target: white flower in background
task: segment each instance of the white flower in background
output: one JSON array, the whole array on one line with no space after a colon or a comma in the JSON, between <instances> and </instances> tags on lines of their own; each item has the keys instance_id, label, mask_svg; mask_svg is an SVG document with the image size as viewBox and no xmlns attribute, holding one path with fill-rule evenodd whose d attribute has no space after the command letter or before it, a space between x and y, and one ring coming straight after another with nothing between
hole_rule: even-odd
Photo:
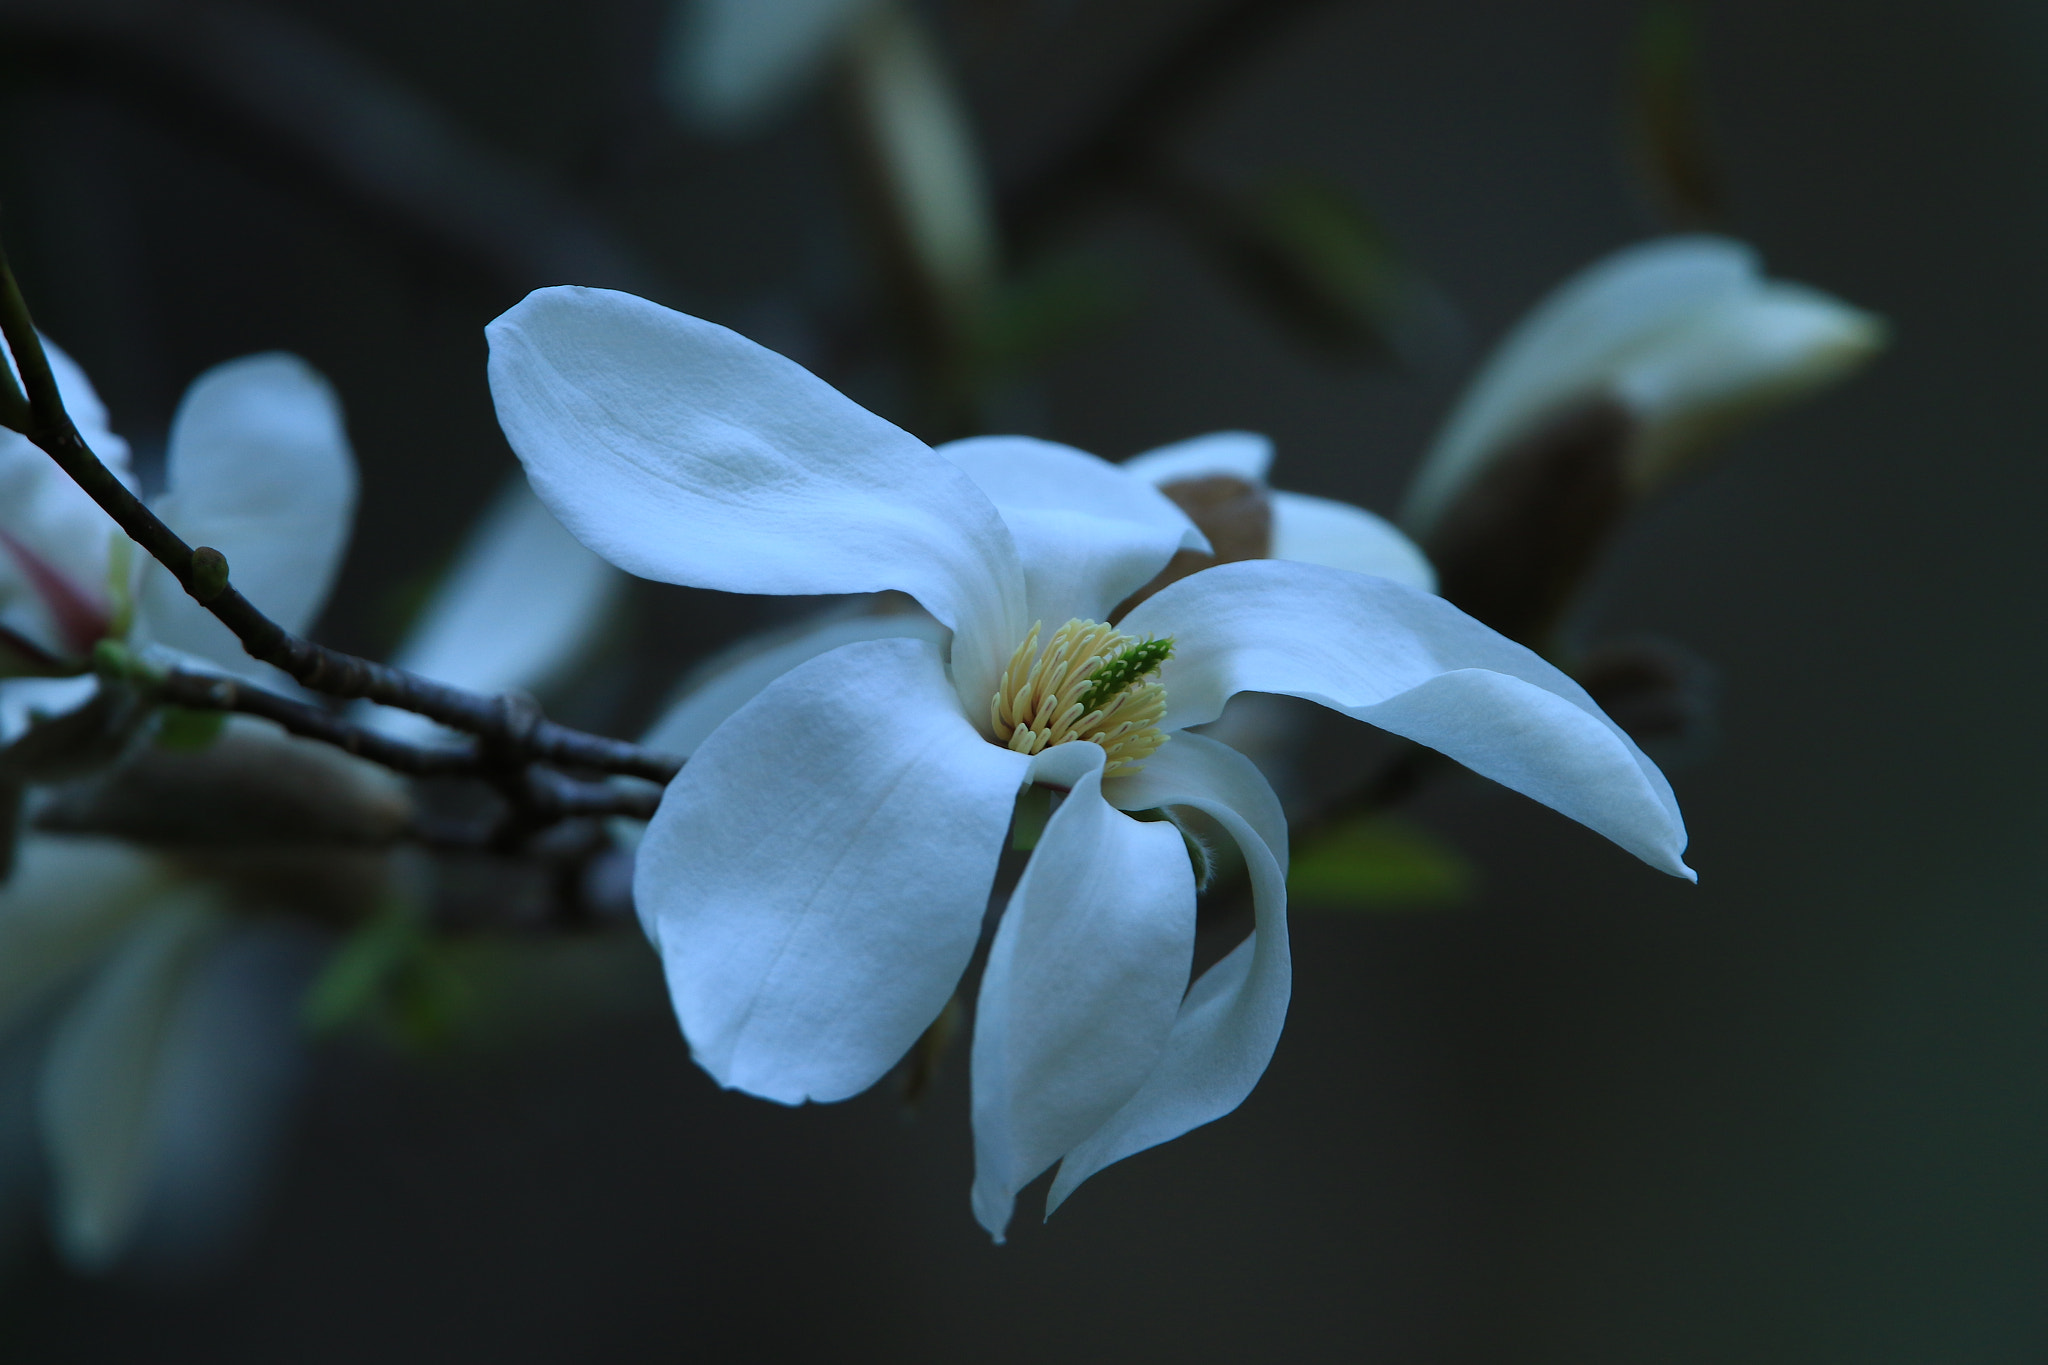
<instances>
[{"instance_id":1,"label":"white flower in background","mask_svg":"<svg viewBox=\"0 0 2048 1365\"><path fill-rule=\"evenodd\" d=\"M998 925L981 987L972 1057L977 1217L1000 1237L1019 1188L1058 1160L1055 1205L1094 1170L1230 1112L1250 1091L1274 1050L1290 990L1284 904L1286 829L1276 800L1247 759L1190 732L1245 689L1302 696L1436 748L1600 831L1661 869L1684 876L1682 825L1667 782L1568 677L1432 596L1386 579L1277 559L1224 564L1171 584L1111 629L1106 615L1200 533L1157 489L1081 451L1023 438L981 438L934 451L783 359L721 328L607 290L539 290L490 326L492 384L501 422L541 498L581 541L630 573L725 591L780 594L909 593L951 636L854 640L778 676L704 738L650 823L637 860L635 899L663 958L675 1007L696 1059L721 1083L785 1102L846 1098L891 1069L951 996L974 950L1017 796L1034 783L1063 794ZM1181 830L1150 812L1200 809L1239 843L1256 893L1256 932L1189 989L1197 881Z\"/></svg>"},{"instance_id":2,"label":"white flower in background","mask_svg":"<svg viewBox=\"0 0 2048 1365\"><path fill-rule=\"evenodd\" d=\"M110 519L44 452L19 433L0 428L0 624L58 655L83 655L105 633L114 610L109 572L110 550L119 532ZM124 482L131 482L128 445L108 429L106 412L81 369L59 348L45 340L45 350L65 405L83 439Z\"/></svg>"},{"instance_id":3,"label":"white flower in background","mask_svg":"<svg viewBox=\"0 0 2048 1365\"><path fill-rule=\"evenodd\" d=\"M121 839L28 832L20 841L14 873L0 890L0 1033L35 1021L51 1001L64 1000L43 1053L33 1100L52 1187L52 1219L60 1252L79 1270L104 1270L125 1251L150 1207L186 1221L172 1236L204 1240L227 1215L291 1089L296 1032L289 992L265 988L277 973L261 966L263 933L227 916L232 893L222 880L195 872L193 863ZM228 363L206 373L189 389L172 423L159 513L189 541L222 549L238 587L288 628L301 631L319 614L345 548L353 513L356 477L338 406L326 382L295 357L269 353ZM15 577L0 576L10 621L56 652L78 654L121 625L118 597L133 594L133 639L239 673L257 669L236 642L156 564L136 569L113 525L42 452L10 434L0 446L0 477L15 496L0 505L0 530L15 553ZM292 740L257 722L235 721L217 746L255 751L257 764L296 763L323 800L349 801L373 820L402 820L404 804L390 775L334 751ZM96 686L92 678L0 681L0 715L16 731L38 711L68 710ZM92 448L125 476L126 446L105 429L105 412L77 368L52 351L67 404Z\"/></svg>"},{"instance_id":4,"label":"white flower in background","mask_svg":"<svg viewBox=\"0 0 2048 1365\"><path fill-rule=\"evenodd\" d=\"M1498 457L1543 423L1591 402L1615 402L1632 422L1623 476L1638 494L1667 478L1700 448L1746 420L1849 375L1883 346L1883 321L1806 286L1765 278L1755 251L1733 240L1695 235L1654 240L1619 250L1566 281L1515 326L1472 382L1415 476L1402 518L1403 526L1425 542L1460 494Z\"/></svg>"}]
</instances>

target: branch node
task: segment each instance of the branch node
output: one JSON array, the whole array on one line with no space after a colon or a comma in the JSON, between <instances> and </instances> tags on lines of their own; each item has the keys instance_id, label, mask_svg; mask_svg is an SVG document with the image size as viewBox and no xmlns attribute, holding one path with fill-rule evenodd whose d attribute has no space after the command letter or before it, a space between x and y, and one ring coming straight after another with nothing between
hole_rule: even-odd
<instances>
[{"instance_id":1,"label":"branch node","mask_svg":"<svg viewBox=\"0 0 2048 1365\"><path fill-rule=\"evenodd\" d=\"M211 604L226 590L229 580L229 564L224 554L213 547L203 545L193 549L189 557L188 582L190 595L201 604Z\"/></svg>"}]
</instances>

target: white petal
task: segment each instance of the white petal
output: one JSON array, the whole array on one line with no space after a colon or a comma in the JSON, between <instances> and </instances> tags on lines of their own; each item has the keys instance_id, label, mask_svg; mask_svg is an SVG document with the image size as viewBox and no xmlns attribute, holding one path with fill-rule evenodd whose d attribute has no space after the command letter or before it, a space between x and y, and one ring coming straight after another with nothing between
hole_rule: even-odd
<instances>
[{"instance_id":1,"label":"white petal","mask_svg":"<svg viewBox=\"0 0 2048 1365\"><path fill-rule=\"evenodd\" d=\"M218 914L203 893L189 889L161 901L129 934L64 1018L50 1045L38 1094L39 1117L54 1176L57 1240L67 1262L83 1272L104 1269L121 1253L135 1224L148 1183L161 1117L160 1074L171 1017L198 951L217 927Z\"/></svg>"},{"instance_id":2,"label":"white petal","mask_svg":"<svg viewBox=\"0 0 2048 1365\"><path fill-rule=\"evenodd\" d=\"M487 695L511 691L537 692L554 682L590 646L626 583L620 573L573 538L536 498L523 477L510 481L468 538L456 563L392 661L399 668ZM439 728L410 712L376 707L371 723L389 733L431 737Z\"/></svg>"},{"instance_id":3,"label":"white petal","mask_svg":"<svg viewBox=\"0 0 2048 1365\"><path fill-rule=\"evenodd\" d=\"M1213 720L1236 691L1259 691L1304 697L1422 743L1593 828L1663 871L1691 878L1681 858L1686 838L1675 800L1661 772L1579 687L1556 668L1437 598L1382 579L1288 561L1264 560L1221 565L1181 581L1134 609L1121 628L1174 639L1174 652L1159 674L1168 697L1168 729Z\"/></svg>"},{"instance_id":4,"label":"white petal","mask_svg":"<svg viewBox=\"0 0 2048 1365\"><path fill-rule=\"evenodd\" d=\"M1638 486L1646 486L1671 473L1696 447L1748 418L1838 380L1857 369L1881 347L1886 331L1880 319L1816 291L1795 284L1762 283L1705 312L1662 346L1649 349L1620 371L1613 384L1617 396L1643 419L1644 437L1631 471Z\"/></svg>"},{"instance_id":5,"label":"white petal","mask_svg":"<svg viewBox=\"0 0 2048 1365\"><path fill-rule=\"evenodd\" d=\"M1422 551L1388 520L1341 501L1276 490L1267 493L1272 514L1271 558L1293 560L1384 577L1428 593L1436 590L1436 572Z\"/></svg>"},{"instance_id":6,"label":"white petal","mask_svg":"<svg viewBox=\"0 0 2048 1365\"><path fill-rule=\"evenodd\" d=\"M12 743L38 720L66 715L90 702L98 694L99 682L95 675L87 674L74 677L54 678L21 677L0 679L0 748Z\"/></svg>"},{"instance_id":7,"label":"white petal","mask_svg":"<svg viewBox=\"0 0 2048 1365\"><path fill-rule=\"evenodd\" d=\"M1467 389L1415 477L1401 520L1413 533L1424 537L1464 484L1496 453L1535 423L1564 406L1605 391L1625 364L1669 341L1698 318L1757 285L1760 271L1755 252L1740 243L1708 236L1682 236L1645 242L1613 253L1560 285L1511 330Z\"/></svg>"},{"instance_id":8,"label":"white petal","mask_svg":"<svg viewBox=\"0 0 2048 1365\"><path fill-rule=\"evenodd\" d=\"M909 593L956 633L953 666L991 684L1028 625L1017 551L995 510L963 473L913 437L861 408L797 365L723 328L618 292L564 287L538 290L489 326L491 385L501 424L542 500L580 541L618 566L642 577L728 591L773 594L833 594L897 589Z\"/></svg>"},{"instance_id":9,"label":"white petal","mask_svg":"<svg viewBox=\"0 0 2048 1365\"><path fill-rule=\"evenodd\" d=\"M766 114L814 73L850 27L877 0L686 0L678 6L665 67L667 91L683 112L713 128L738 129Z\"/></svg>"},{"instance_id":10,"label":"white petal","mask_svg":"<svg viewBox=\"0 0 2048 1365\"><path fill-rule=\"evenodd\" d=\"M301 633L314 623L329 594L347 546L357 494L356 470L337 398L325 380L301 360L279 352L230 361L203 374L189 389L173 421L167 453L166 491L155 509L189 544L214 546L228 558L232 583L258 607L289 630ZM246 673L255 667L228 630L182 591L166 569L152 563L146 571L141 608L149 637L171 648L204 658L232 671Z\"/></svg>"},{"instance_id":11,"label":"white petal","mask_svg":"<svg viewBox=\"0 0 2048 1365\"><path fill-rule=\"evenodd\" d=\"M0 429L0 622L54 648L75 645L53 615L18 556L28 554L63 580L77 597L103 608L108 597L108 548L118 533L111 519L39 448L18 433ZM87 445L125 482L131 482L128 444L108 429L106 411L81 368L45 337L44 348L68 412Z\"/></svg>"},{"instance_id":12,"label":"white petal","mask_svg":"<svg viewBox=\"0 0 2048 1365\"><path fill-rule=\"evenodd\" d=\"M742 652L716 659L686 683L682 696L641 739L646 748L687 758L732 714L756 696L770 683L804 662L854 642L898 638L919 639L942 646L947 632L922 612L849 616L808 624L802 629L763 648L755 642L743 642Z\"/></svg>"},{"instance_id":13,"label":"white petal","mask_svg":"<svg viewBox=\"0 0 2048 1365\"><path fill-rule=\"evenodd\" d=\"M130 923L142 904L166 886L169 874L161 860L128 843L109 839L31 834L21 840L13 873L0 888L0 1030L6 1029L110 945Z\"/></svg>"},{"instance_id":14,"label":"white petal","mask_svg":"<svg viewBox=\"0 0 2048 1365\"><path fill-rule=\"evenodd\" d=\"M973 1200L978 1220L1001 1242L1018 1190L1108 1120L1136 1092L1157 1063L1187 987L1194 937L1195 887L1190 860L1179 829L1167 822L1139 822L1101 799L1103 751L1092 743L1073 743L1050 750L1042 758L1069 752L1091 761L1080 774L1062 773L1072 790L1054 812L1003 916L990 951L976 1010L972 1071L976 1172Z\"/></svg>"},{"instance_id":15,"label":"white petal","mask_svg":"<svg viewBox=\"0 0 2048 1365\"><path fill-rule=\"evenodd\" d=\"M708 738L668 789L638 851L633 895L663 958L676 1011L698 1061L722 1084L788 1103L845 1098L868 1087L896 1063L948 1000L974 949L1009 817L1030 760L987 743L962 716L935 646L923 641L896 639L853 643L800 666L770 685Z\"/></svg>"},{"instance_id":16,"label":"white petal","mask_svg":"<svg viewBox=\"0 0 2048 1365\"><path fill-rule=\"evenodd\" d=\"M1048 1217L1082 1181L1108 1165L1230 1113L1244 1100L1265 1070L1280 1035L1292 989L1285 910L1286 824L1278 800L1248 759L1202 735L1178 734L1134 774L1112 779L1111 798L1123 807L1190 806L1219 821L1242 850L1252 883L1256 917L1254 934L1200 977L1181 1003L1164 1051L1138 1092L1063 1160L1047 1200Z\"/></svg>"},{"instance_id":17,"label":"white petal","mask_svg":"<svg viewBox=\"0 0 2048 1365\"><path fill-rule=\"evenodd\" d=\"M1111 609L1154 576L1180 548L1209 550L1207 540L1182 510L1150 483L1079 449L1026 437L1005 436L968 438L941 446L938 451L967 473L996 506L1017 545L1027 582L1029 618L1053 629L1071 619L1104 620Z\"/></svg>"},{"instance_id":18,"label":"white petal","mask_svg":"<svg viewBox=\"0 0 2048 1365\"><path fill-rule=\"evenodd\" d=\"M1241 431L1220 431L1163 446L1131 457L1122 462L1121 468L1156 485L1214 476L1230 476L1255 484L1264 484L1273 456L1272 440L1260 434Z\"/></svg>"}]
</instances>

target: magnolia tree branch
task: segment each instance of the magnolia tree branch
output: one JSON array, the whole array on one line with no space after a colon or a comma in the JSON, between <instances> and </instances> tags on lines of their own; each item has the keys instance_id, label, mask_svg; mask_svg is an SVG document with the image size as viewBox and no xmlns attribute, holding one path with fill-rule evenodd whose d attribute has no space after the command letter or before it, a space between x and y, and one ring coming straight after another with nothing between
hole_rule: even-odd
<instances>
[{"instance_id":1,"label":"magnolia tree branch","mask_svg":"<svg viewBox=\"0 0 2048 1365\"><path fill-rule=\"evenodd\" d=\"M277 667L308 688L339 698L359 698L413 712L477 738L485 749L524 760L589 769L665 783L680 769L683 760L626 742L580 731L548 720L528 698L473 693L306 640L269 619L230 583L227 559L212 547L190 547L100 461L80 436L66 410L34 324L4 253L0 250L0 327L20 373L22 394L0 386L0 417L48 454L128 535L171 573L185 591L232 631L251 657Z\"/></svg>"}]
</instances>

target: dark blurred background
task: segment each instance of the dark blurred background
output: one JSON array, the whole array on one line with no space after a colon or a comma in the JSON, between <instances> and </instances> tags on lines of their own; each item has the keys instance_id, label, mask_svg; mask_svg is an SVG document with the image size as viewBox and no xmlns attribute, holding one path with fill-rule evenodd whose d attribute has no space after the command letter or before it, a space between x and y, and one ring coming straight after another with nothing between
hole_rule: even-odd
<instances>
[{"instance_id":1,"label":"dark blurred background","mask_svg":"<svg viewBox=\"0 0 2048 1365\"><path fill-rule=\"evenodd\" d=\"M913 1120L889 1092L800 1112L721 1092L689 1063L645 953L604 1003L502 1044L414 1057L348 1039L323 1049L271 1206L246 1246L198 1282L71 1279L39 1252L16 1263L0 1304L0 1350L27 1361L1366 1360L1393 1362L2020 1362L2048 1357L2048 937L2040 603L2048 496L2048 19L2024 4L1718 0L1696 5L1697 75L1730 230L1761 248L1773 274L1814 284L1890 319L1895 344L1865 376L1757 431L1636 518L1606 561L1585 614L1591 636L1670 638L1713 662L1721 688L1713 735L1674 770L1701 885L1671 883L1562 818L1476 781L1441 782L1411 812L1479 866L1480 894L1456 909L1297 915L1294 1011L1273 1068L1240 1113L1098 1176L1048 1225L1023 1216L1009 1246L991 1247L969 1216L964 1054ZM44 327L92 373L121 430L147 452L201 368L256 349L297 350L339 386L365 476L361 518L326 640L376 652L513 463L491 418L482 325L533 286L612 283L740 328L916 427L921 412L893 352L824 86L747 136L714 141L678 125L654 88L665 7L647 1L270 0L249 5L0 0L0 222ZM1556 282L1613 247L1666 228L1629 148L1627 88L1643 7L1599 0L1269 0L1273 22L1205 77L1162 139L1176 167L1223 193L1308 171L1358 195L1458 319L1399 365L1314 346L1141 200L1110 186L1051 233L1116 300L991 392L1000 422L1115 457L1221 426L1271 433L1278 484L1387 510L1483 347ZM1159 60L1229 0L988 0L939 14L1003 203L1032 190ZM644 586L575 718L630 734L685 665L761 618L757 605Z\"/></svg>"}]
</instances>

